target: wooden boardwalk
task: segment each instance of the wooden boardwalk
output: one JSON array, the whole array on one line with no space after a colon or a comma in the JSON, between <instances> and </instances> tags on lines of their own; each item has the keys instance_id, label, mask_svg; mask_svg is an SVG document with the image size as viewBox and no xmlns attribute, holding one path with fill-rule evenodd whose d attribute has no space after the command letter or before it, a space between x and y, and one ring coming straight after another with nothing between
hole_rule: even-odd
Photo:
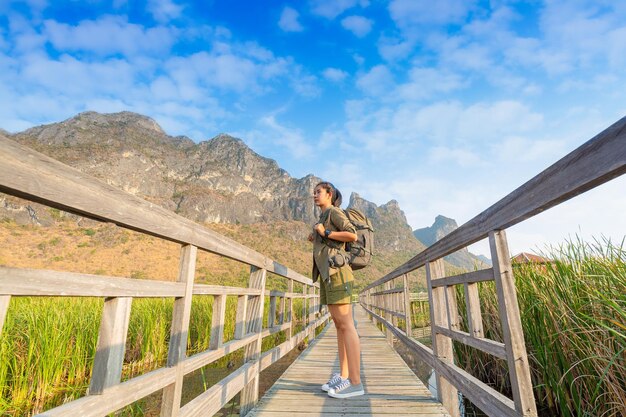
<instances>
[{"instance_id":1,"label":"wooden boardwalk","mask_svg":"<svg viewBox=\"0 0 626 417\"><path fill-rule=\"evenodd\" d=\"M248 416L259 417L282 416L304 417L321 416L396 416L400 417L437 416L450 416L447 412L386 341L385 337L367 317L365 311L355 303L355 317L357 321L357 330L360 336L362 353L361 373L366 395L347 399L336 399L328 397L320 388L333 371L338 371L338 361L336 349L336 331L334 325L329 325L310 346L285 372L281 377L267 392Z\"/></svg>"}]
</instances>

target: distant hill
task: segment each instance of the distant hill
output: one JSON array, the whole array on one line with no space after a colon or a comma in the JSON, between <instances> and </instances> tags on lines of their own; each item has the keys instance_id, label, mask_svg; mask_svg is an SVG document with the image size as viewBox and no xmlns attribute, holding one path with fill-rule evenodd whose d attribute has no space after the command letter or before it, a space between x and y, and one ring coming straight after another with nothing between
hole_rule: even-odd
<instances>
[{"instance_id":1,"label":"distant hill","mask_svg":"<svg viewBox=\"0 0 626 417\"><path fill-rule=\"evenodd\" d=\"M433 224L429 227L418 229L413 231L413 235L426 246L430 246L450 233L458 228L458 226L455 220L438 214ZM491 261L486 257L482 255L478 256L469 252L467 248L464 248L443 258L451 264L466 270L470 270L485 268L491 265Z\"/></svg>"},{"instance_id":2,"label":"distant hill","mask_svg":"<svg viewBox=\"0 0 626 417\"><path fill-rule=\"evenodd\" d=\"M168 136L155 121L148 117L129 112L109 114L86 112L61 122L35 127L19 133L5 135L10 138L128 192L162 206L199 223L209 225L220 224L233 226L224 230L246 245L246 225L264 231L262 224L289 224L300 221L302 226L288 226L296 230L308 230L318 217L320 211L313 205L312 194L313 188L321 179L311 174L299 179L293 178L273 160L258 155L241 140L222 133L209 140L197 143L186 137ZM395 200L379 206L353 193L348 206L361 209L371 218L376 230L376 256L371 267L361 273L365 282L380 277L425 248L414 236L404 214ZM92 223L76 216L68 216L37 204L0 194L0 218L26 225L56 226L60 220L74 219L81 228ZM290 258L286 252L278 260L297 270L303 268L301 255ZM298 269L293 266L292 261L298 262ZM285 225L276 227L285 230Z\"/></svg>"}]
</instances>

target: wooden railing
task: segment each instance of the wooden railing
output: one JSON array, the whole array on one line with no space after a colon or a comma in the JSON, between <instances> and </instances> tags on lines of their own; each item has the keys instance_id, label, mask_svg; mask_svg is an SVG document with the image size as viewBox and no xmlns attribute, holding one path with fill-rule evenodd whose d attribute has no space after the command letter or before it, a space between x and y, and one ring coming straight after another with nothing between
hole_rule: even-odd
<instances>
[{"instance_id":1,"label":"wooden railing","mask_svg":"<svg viewBox=\"0 0 626 417\"><path fill-rule=\"evenodd\" d=\"M360 295L360 302L375 321L383 324L389 340L396 336L436 371L437 377L437 391L439 398L453 416L459 416L458 391L490 416L537 416L533 392L505 229L573 197L626 173L626 116L477 216L391 272L365 288ZM512 391L513 399L504 396L453 363L453 341L465 344L507 361ZM432 349L411 338L411 314L407 273L425 266L427 282L432 334ZM489 237L493 267L455 276L445 276L443 257L480 240ZM478 288L478 282L495 281L504 344L484 337ZM461 331L455 287L462 284L464 291L468 332ZM404 319L404 326L399 328L397 319Z\"/></svg>"},{"instance_id":2,"label":"wooden railing","mask_svg":"<svg viewBox=\"0 0 626 417\"><path fill-rule=\"evenodd\" d=\"M307 278L249 248L158 206L119 190L33 150L18 144L0 135L0 192L23 198L93 219L103 221L180 244L181 248L177 283L55 271L0 267L0 333L12 297L30 296L81 297L101 297L105 299L88 396L41 413L46 416L100 416L109 414L155 392L162 390L162 416L209 416L215 414L240 391L241 415L245 415L258 400L259 373L287 353L307 337L314 338L316 328L328 320L328 312L318 313L319 285ZM136 297L170 297L175 298L166 366L121 383L121 378L132 300ZM198 250L203 250L250 265L249 287L245 288L195 284L194 277ZM181 395L184 376L243 347L245 364L181 408ZM209 350L187 357L186 350L192 300L193 296L214 296ZM224 343L226 297L230 295L238 297L234 340ZM266 278L268 271L288 280L287 292L266 290ZM285 330L287 341L263 353L260 346L264 337ZM294 335L294 299L303 299L303 330ZM264 303L269 295L268 327L263 329ZM303 293L294 293L294 282L302 285Z\"/></svg>"}]
</instances>

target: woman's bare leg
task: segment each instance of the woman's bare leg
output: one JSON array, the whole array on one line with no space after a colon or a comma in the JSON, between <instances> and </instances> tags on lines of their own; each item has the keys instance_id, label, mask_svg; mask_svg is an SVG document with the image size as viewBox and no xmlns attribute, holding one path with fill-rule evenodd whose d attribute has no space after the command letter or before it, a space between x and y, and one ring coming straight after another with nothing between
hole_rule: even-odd
<instances>
[{"instance_id":1,"label":"woman's bare leg","mask_svg":"<svg viewBox=\"0 0 626 417\"><path fill-rule=\"evenodd\" d=\"M341 377L345 379L349 377L349 373L347 357L343 333L339 331L339 327L338 329L337 324L333 316L333 321L337 330L337 334L338 354L340 369ZM331 318L332 316L332 310L331 312ZM329 308L330 311L330 305Z\"/></svg>"},{"instance_id":2,"label":"woman's bare leg","mask_svg":"<svg viewBox=\"0 0 626 417\"><path fill-rule=\"evenodd\" d=\"M328 305L329 310L337 328L338 340L342 340L345 351L345 358L342 367L342 377L344 376L343 367L347 361L348 376L353 385L360 384L360 341L354 325L352 314L352 308L351 304L335 304L333 305ZM340 353L340 365L342 360Z\"/></svg>"}]
</instances>

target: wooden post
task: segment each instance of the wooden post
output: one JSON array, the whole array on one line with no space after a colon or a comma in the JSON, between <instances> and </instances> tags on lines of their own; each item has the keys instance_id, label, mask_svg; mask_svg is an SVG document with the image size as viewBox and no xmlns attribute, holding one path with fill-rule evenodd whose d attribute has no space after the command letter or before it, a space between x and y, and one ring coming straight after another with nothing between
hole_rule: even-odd
<instances>
[{"instance_id":1,"label":"wooden post","mask_svg":"<svg viewBox=\"0 0 626 417\"><path fill-rule=\"evenodd\" d=\"M403 277L404 293L403 291L404 299L405 326L405 332L407 337L412 337L412 315L410 297L410 292L408 276L407 274L404 274Z\"/></svg>"},{"instance_id":2,"label":"wooden post","mask_svg":"<svg viewBox=\"0 0 626 417\"><path fill-rule=\"evenodd\" d=\"M0 297L0 336L2 335L3 327L6 316L10 302L11 296L7 295L3 295L1 296Z\"/></svg>"},{"instance_id":3,"label":"wooden post","mask_svg":"<svg viewBox=\"0 0 626 417\"><path fill-rule=\"evenodd\" d=\"M270 303L268 315L268 328L273 328L276 324L276 309L277 305L276 300L276 296L270 296Z\"/></svg>"},{"instance_id":4,"label":"wooden post","mask_svg":"<svg viewBox=\"0 0 626 417\"><path fill-rule=\"evenodd\" d=\"M309 295L312 295L313 297L308 299L310 300L309 307L309 323L315 323L315 306L316 308L315 292L316 288L312 285L309 290ZM315 339L316 335L316 327L314 327L310 330L309 335L309 343L311 342Z\"/></svg>"},{"instance_id":5,"label":"wooden post","mask_svg":"<svg viewBox=\"0 0 626 417\"><path fill-rule=\"evenodd\" d=\"M303 327L306 328L307 324L307 320L308 316L307 311L307 301L308 301L307 297L308 289L306 284L303 284L303 288L302 292L303 296L302 317Z\"/></svg>"},{"instance_id":6,"label":"wooden post","mask_svg":"<svg viewBox=\"0 0 626 417\"><path fill-rule=\"evenodd\" d=\"M181 251L178 276L177 281L185 283L185 293L183 297L176 298L174 302L170 341L169 343L167 367L176 367L176 381L163 389L161 412L161 417L171 417L179 415L184 374L183 373L184 369L180 364L186 356L186 349L188 338L188 332L193 291L193 287L197 254L197 247L190 245L182 245Z\"/></svg>"},{"instance_id":7,"label":"wooden post","mask_svg":"<svg viewBox=\"0 0 626 417\"><path fill-rule=\"evenodd\" d=\"M387 322L392 323L392 316L389 312L392 308L391 294L383 294L384 304L385 309L384 316ZM389 328L387 324L385 327L385 331L387 342L393 347L393 334ZM391 281L387 281L384 286L385 290L391 289Z\"/></svg>"},{"instance_id":8,"label":"wooden post","mask_svg":"<svg viewBox=\"0 0 626 417\"><path fill-rule=\"evenodd\" d=\"M499 313L501 322L514 401L516 410L523 416L537 416L529 365L524 338L516 292L515 283L505 230L489 232L489 240L493 264L494 275L499 306Z\"/></svg>"},{"instance_id":9,"label":"wooden post","mask_svg":"<svg viewBox=\"0 0 626 417\"><path fill-rule=\"evenodd\" d=\"M106 388L120 383L125 350L125 346L130 316L132 299L131 297L111 297L105 299L105 301L99 331L99 335L97 345L97 351L95 356L91 381L89 391L89 395L98 394L102 394Z\"/></svg>"},{"instance_id":10,"label":"wooden post","mask_svg":"<svg viewBox=\"0 0 626 417\"><path fill-rule=\"evenodd\" d=\"M211 331L209 345L209 349L218 349L223 345L224 333L224 325L227 295L214 295L213 305Z\"/></svg>"},{"instance_id":11,"label":"wooden post","mask_svg":"<svg viewBox=\"0 0 626 417\"><path fill-rule=\"evenodd\" d=\"M242 339L247 331L246 326L246 322L248 303L248 295L238 295L238 301L236 317L236 321L234 339Z\"/></svg>"},{"instance_id":12,"label":"wooden post","mask_svg":"<svg viewBox=\"0 0 626 417\"><path fill-rule=\"evenodd\" d=\"M453 330L459 330L460 326L458 311L456 292L454 286L445 286L445 296L447 311L449 328Z\"/></svg>"},{"instance_id":13,"label":"wooden post","mask_svg":"<svg viewBox=\"0 0 626 417\"><path fill-rule=\"evenodd\" d=\"M279 314L278 323L282 325L285 321L285 316L286 300L285 296L281 296L279 302Z\"/></svg>"},{"instance_id":14,"label":"wooden post","mask_svg":"<svg viewBox=\"0 0 626 417\"><path fill-rule=\"evenodd\" d=\"M244 359L246 362L258 360L261 352L262 338L261 334L262 330L265 293L266 270L252 266L250 276L249 287L262 290L259 296L252 296L249 304L247 320L247 333L253 333L257 334L256 340L248 344L244 349ZM256 404L258 400L259 390L259 371L260 367L257 367L257 373L251 381L241 390L240 397L240 415L245 416Z\"/></svg>"},{"instance_id":15,"label":"wooden post","mask_svg":"<svg viewBox=\"0 0 626 417\"><path fill-rule=\"evenodd\" d=\"M288 291L290 295L288 301L288 322L289 320L290 325L287 331L287 337L288 341L292 337L293 333L294 322L293 318L294 314L293 303L293 294L294 284L293 279L289 279L288 286Z\"/></svg>"},{"instance_id":16,"label":"wooden post","mask_svg":"<svg viewBox=\"0 0 626 417\"><path fill-rule=\"evenodd\" d=\"M466 306L468 327L469 334L477 338L484 338L484 333L481 309L477 283L465 283L464 286Z\"/></svg>"},{"instance_id":17,"label":"wooden post","mask_svg":"<svg viewBox=\"0 0 626 417\"><path fill-rule=\"evenodd\" d=\"M448 312L446 305L446 296L444 287L432 287L432 279L441 278L445 276L444 266L442 258L432 262L426 262L425 266L430 304L431 330L432 344L433 352L436 357L444 362L453 363L453 344L451 339L436 332L433 326L437 325L449 329ZM437 374L437 388L438 398L443 404L452 417L460 417L458 397L458 392L454 386L441 376Z\"/></svg>"}]
</instances>

